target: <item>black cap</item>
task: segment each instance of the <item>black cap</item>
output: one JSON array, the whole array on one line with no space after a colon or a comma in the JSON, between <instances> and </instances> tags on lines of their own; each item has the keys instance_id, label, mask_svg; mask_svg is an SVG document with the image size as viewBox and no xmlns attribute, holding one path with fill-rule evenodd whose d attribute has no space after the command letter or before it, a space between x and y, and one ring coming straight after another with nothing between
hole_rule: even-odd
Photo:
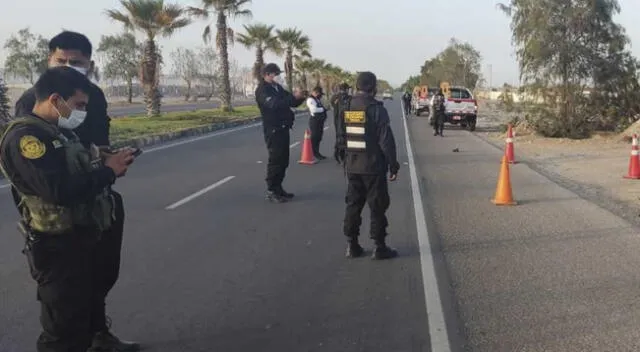
<instances>
[{"instance_id":1,"label":"black cap","mask_svg":"<svg viewBox=\"0 0 640 352\"><path fill-rule=\"evenodd\" d=\"M277 64L273 63L268 63L263 67L262 72L263 75L272 74L280 75L282 72Z\"/></svg>"},{"instance_id":2,"label":"black cap","mask_svg":"<svg viewBox=\"0 0 640 352\"><path fill-rule=\"evenodd\" d=\"M323 90L321 86L317 86L313 88L313 92L320 94L323 94Z\"/></svg>"},{"instance_id":3,"label":"black cap","mask_svg":"<svg viewBox=\"0 0 640 352\"><path fill-rule=\"evenodd\" d=\"M358 74L356 82L356 88L361 91L371 93L375 90L377 83L377 77L372 72L366 71Z\"/></svg>"}]
</instances>

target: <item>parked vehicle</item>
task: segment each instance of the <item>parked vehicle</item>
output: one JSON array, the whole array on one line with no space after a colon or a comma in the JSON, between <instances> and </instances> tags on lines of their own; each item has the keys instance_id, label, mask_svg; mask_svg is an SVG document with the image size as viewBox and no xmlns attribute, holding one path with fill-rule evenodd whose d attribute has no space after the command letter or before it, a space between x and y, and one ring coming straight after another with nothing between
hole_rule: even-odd
<instances>
[{"instance_id":1,"label":"parked vehicle","mask_svg":"<svg viewBox=\"0 0 640 352\"><path fill-rule=\"evenodd\" d=\"M478 108L477 101L470 90L464 87L459 87L450 87L445 105L445 122L454 125L459 125L463 128L467 128L471 131L475 131L476 127L477 116ZM432 106L433 102L433 96L429 101L429 105Z\"/></svg>"}]
</instances>

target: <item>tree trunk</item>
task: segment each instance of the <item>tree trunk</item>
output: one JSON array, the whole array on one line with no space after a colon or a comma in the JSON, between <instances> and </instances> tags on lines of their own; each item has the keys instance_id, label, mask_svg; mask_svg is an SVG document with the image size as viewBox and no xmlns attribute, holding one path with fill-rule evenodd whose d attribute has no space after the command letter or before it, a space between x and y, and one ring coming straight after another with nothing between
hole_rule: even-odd
<instances>
[{"instance_id":1,"label":"tree trunk","mask_svg":"<svg viewBox=\"0 0 640 352\"><path fill-rule=\"evenodd\" d=\"M294 80L293 73L293 52L291 48L287 48L286 54L285 67L285 72L287 80L287 84L289 91L293 91Z\"/></svg>"},{"instance_id":2,"label":"tree trunk","mask_svg":"<svg viewBox=\"0 0 640 352\"><path fill-rule=\"evenodd\" d=\"M160 115L160 97L158 92L157 65L158 67L157 51L155 42L153 38L149 37L145 43L144 58L142 64L140 81L142 82L144 93L144 100L147 112L147 116L151 117Z\"/></svg>"},{"instance_id":3,"label":"tree trunk","mask_svg":"<svg viewBox=\"0 0 640 352\"><path fill-rule=\"evenodd\" d=\"M233 110L231 104L231 96L230 69L228 53L228 46L227 29L226 16L224 12L219 12L217 19L217 30L220 37L218 49L221 60L220 61L222 76L222 90L220 95L221 103L221 111L230 112Z\"/></svg>"},{"instance_id":4,"label":"tree trunk","mask_svg":"<svg viewBox=\"0 0 640 352\"><path fill-rule=\"evenodd\" d=\"M307 74L304 72L303 71L301 79L303 87L306 91L308 89L308 85Z\"/></svg>"},{"instance_id":5,"label":"tree trunk","mask_svg":"<svg viewBox=\"0 0 640 352\"><path fill-rule=\"evenodd\" d=\"M264 52L262 47L258 46L256 49L256 60L254 66L254 72L253 72L256 83L257 83L261 82L262 78L262 69L264 66Z\"/></svg>"},{"instance_id":6,"label":"tree trunk","mask_svg":"<svg viewBox=\"0 0 640 352\"><path fill-rule=\"evenodd\" d=\"M185 96L185 101L188 101L191 95L191 85L192 85L190 80L185 80L187 87L187 88Z\"/></svg>"},{"instance_id":7,"label":"tree trunk","mask_svg":"<svg viewBox=\"0 0 640 352\"><path fill-rule=\"evenodd\" d=\"M127 101L130 105L132 103L133 91L133 77L127 77L126 84L127 82Z\"/></svg>"}]
</instances>

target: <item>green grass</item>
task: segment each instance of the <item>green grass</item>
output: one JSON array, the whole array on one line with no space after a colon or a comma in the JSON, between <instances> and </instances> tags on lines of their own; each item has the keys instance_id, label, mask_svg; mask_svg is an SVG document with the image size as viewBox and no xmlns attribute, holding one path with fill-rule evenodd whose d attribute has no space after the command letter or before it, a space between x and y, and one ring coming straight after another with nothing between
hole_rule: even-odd
<instances>
[{"instance_id":1,"label":"green grass","mask_svg":"<svg viewBox=\"0 0 640 352\"><path fill-rule=\"evenodd\" d=\"M113 143L136 138L144 137L166 133L176 132L192 128L205 126L216 123L237 121L258 116L260 115L257 106L243 106L241 107L235 107L232 113L223 112L218 109L201 110L165 113L157 117L150 118L142 115L138 116L130 116L115 118L111 119L111 138Z\"/></svg>"}]
</instances>

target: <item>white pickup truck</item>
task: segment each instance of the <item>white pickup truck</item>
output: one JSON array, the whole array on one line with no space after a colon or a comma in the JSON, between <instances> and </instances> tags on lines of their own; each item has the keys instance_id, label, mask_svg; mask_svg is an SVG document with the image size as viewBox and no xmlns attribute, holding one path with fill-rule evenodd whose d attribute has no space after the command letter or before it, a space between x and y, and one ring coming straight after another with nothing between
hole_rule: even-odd
<instances>
[{"instance_id":1,"label":"white pickup truck","mask_svg":"<svg viewBox=\"0 0 640 352\"><path fill-rule=\"evenodd\" d=\"M450 87L450 94L445 103L445 122L455 125L459 124L463 128L467 128L471 131L475 131L477 118L478 107L477 102L470 90L464 87ZM429 102L431 108L433 105L433 98L432 96ZM431 114L431 121L433 117L433 114Z\"/></svg>"}]
</instances>

